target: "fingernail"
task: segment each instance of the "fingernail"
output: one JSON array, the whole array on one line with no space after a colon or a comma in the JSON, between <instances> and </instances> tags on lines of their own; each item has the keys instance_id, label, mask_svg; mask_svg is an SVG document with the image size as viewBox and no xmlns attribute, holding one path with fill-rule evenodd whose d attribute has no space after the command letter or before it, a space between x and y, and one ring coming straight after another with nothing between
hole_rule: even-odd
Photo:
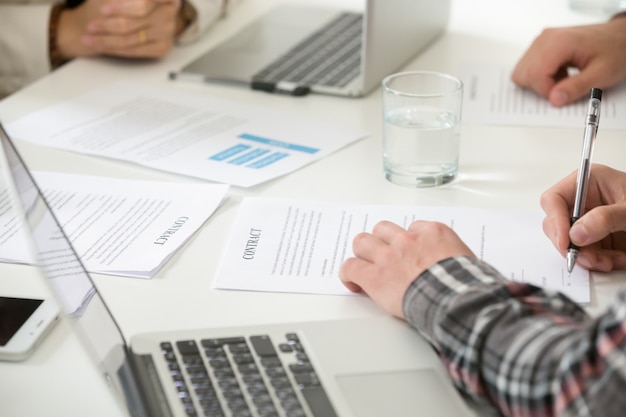
<instances>
[{"instance_id":1,"label":"fingernail","mask_svg":"<svg viewBox=\"0 0 626 417\"><path fill-rule=\"evenodd\" d=\"M613 265L617 268L623 269L626 265L626 254L622 253L615 255L612 260L613 261Z\"/></svg>"},{"instance_id":2,"label":"fingernail","mask_svg":"<svg viewBox=\"0 0 626 417\"><path fill-rule=\"evenodd\" d=\"M553 105L558 107L567 104L569 101L569 97L567 93L565 91L561 90L554 90L550 95L550 100Z\"/></svg>"},{"instance_id":3,"label":"fingernail","mask_svg":"<svg viewBox=\"0 0 626 417\"><path fill-rule=\"evenodd\" d=\"M607 259L603 257L599 257L596 263L596 268L597 270L607 272L611 270L611 260Z\"/></svg>"},{"instance_id":4,"label":"fingernail","mask_svg":"<svg viewBox=\"0 0 626 417\"><path fill-rule=\"evenodd\" d=\"M569 234L570 238L572 242L578 245L583 245L587 244L589 239L589 235L585 225L575 223L571 228Z\"/></svg>"}]
</instances>

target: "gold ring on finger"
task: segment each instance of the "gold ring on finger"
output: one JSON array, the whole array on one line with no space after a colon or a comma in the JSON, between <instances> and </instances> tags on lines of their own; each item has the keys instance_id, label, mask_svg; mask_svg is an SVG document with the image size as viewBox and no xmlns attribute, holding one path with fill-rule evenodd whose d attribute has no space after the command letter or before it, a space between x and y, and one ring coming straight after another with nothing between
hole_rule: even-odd
<instances>
[{"instance_id":1,"label":"gold ring on finger","mask_svg":"<svg viewBox=\"0 0 626 417\"><path fill-rule=\"evenodd\" d=\"M139 43L141 44L145 44L147 41L147 36L146 31L145 29L141 29L138 34L139 38Z\"/></svg>"}]
</instances>

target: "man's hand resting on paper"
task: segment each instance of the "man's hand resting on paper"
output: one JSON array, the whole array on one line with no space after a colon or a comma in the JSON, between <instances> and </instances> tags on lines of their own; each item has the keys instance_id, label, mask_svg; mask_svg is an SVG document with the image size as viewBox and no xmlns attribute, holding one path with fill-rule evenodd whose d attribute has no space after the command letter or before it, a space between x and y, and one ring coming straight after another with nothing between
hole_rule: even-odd
<instances>
[{"instance_id":1,"label":"man's hand resting on paper","mask_svg":"<svg viewBox=\"0 0 626 417\"><path fill-rule=\"evenodd\" d=\"M545 29L534 41L517 64L512 74L514 84L531 89L549 100L552 105L558 107L572 103L586 95L592 87L607 88L615 85L626 78L626 17L618 17L601 24ZM578 73L570 74L569 68L575 68Z\"/></svg>"},{"instance_id":2,"label":"man's hand resting on paper","mask_svg":"<svg viewBox=\"0 0 626 417\"><path fill-rule=\"evenodd\" d=\"M354 292L365 292L378 304L394 316L404 319L402 304L403 297L410 284L424 271L439 261L453 256L474 256L473 252L467 247L450 227L441 223L424 221L416 221L406 230L395 224L387 221L382 221L375 225L371 233L360 233L354 238L353 245L354 258L350 258L345 261L340 270L341 279L348 289Z\"/></svg>"}]
</instances>

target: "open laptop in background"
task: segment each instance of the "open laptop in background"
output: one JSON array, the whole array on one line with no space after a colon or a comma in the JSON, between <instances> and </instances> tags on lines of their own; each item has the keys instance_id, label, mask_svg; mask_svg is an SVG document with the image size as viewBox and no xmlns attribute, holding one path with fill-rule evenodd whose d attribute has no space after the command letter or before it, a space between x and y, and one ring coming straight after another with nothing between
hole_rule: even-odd
<instances>
[{"instance_id":1,"label":"open laptop in background","mask_svg":"<svg viewBox=\"0 0 626 417\"><path fill-rule=\"evenodd\" d=\"M23 220L25 233L35 251L34 258L68 320L110 386L111 392L130 417L204 416L209 417L263 417L267 416L292 417L359 417L402 416L460 417L473 415L452 386L434 351L420 336L405 323L387 316L317 322L292 323L145 334L137 335L127 342L109 309L76 254L6 132L0 123L0 191L8 191L14 206Z\"/></svg>"},{"instance_id":2,"label":"open laptop in background","mask_svg":"<svg viewBox=\"0 0 626 417\"><path fill-rule=\"evenodd\" d=\"M188 78L202 81L248 85L255 89L301 95L311 92L335 95L361 97L377 87L384 76L397 70L438 37L446 28L450 11L450 0L365 0L364 13L323 9L301 5L280 5L246 27L232 37L187 65L178 72L171 73L171 78Z\"/></svg>"}]
</instances>

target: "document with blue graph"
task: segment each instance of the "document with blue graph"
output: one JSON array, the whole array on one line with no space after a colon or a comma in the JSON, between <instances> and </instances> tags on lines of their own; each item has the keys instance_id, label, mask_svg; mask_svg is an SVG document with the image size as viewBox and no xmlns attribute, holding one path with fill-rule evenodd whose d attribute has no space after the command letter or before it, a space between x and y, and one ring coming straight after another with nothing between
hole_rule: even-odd
<instances>
[{"instance_id":1,"label":"document with blue graph","mask_svg":"<svg viewBox=\"0 0 626 417\"><path fill-rule=\"evenodd\" d=\"M45 146L131 162L151 168L242 187L250 187L286 174L327 155L367 135L364 131L342 128L292 114L182 91L177 89L130 82L120 82L93 90L83 95L34 112L8 125L7 129L13 137Z\"/></svg>"}]
</instances>

